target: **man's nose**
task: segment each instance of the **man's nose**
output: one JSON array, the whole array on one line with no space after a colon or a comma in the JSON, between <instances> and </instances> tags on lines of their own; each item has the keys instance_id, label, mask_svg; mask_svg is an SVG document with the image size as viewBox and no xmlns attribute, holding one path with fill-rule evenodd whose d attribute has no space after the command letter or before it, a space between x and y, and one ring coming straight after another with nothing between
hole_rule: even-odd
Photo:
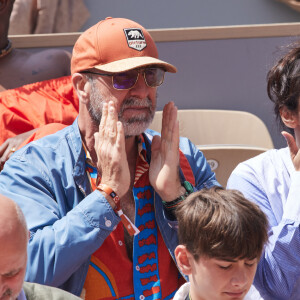
<instances>
[{"instance_id":1,"label":"man's nose","mask_svg":"<svg viewBox=\"0 0 300 300\"><path fill-rule=\"evenodd\" d=\"M130 95L138 98L143 99L147 97L148 97L150 87L148 87L146 83L144 78L144 74L142 73L143 72L139 73L138 79L135 85L131 90L130 88Z\"/></svg>"}]
</instances>

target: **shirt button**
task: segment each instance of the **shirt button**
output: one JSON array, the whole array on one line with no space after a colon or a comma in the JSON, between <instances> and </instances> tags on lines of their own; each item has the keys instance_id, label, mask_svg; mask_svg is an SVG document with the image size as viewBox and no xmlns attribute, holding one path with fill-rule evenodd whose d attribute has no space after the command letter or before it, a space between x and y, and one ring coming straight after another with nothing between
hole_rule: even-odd
<instances>
[{"instance_id":1,"label":"shirt button","mask_svg":"<svg viewBox=\"0 0 300 300\"><path fill-rule=\"evenodd\" d=\"M140 269L140 268L137 264L136 269L138 272ZM143 297L144 297L144 296L143 295Z\"/></svg>"},{"instance_id":2,"label":"shirt button","mask_svg":"<svg viewBox=\"0 0 300 300\"><path fill-rule=\"evenodd\" d=\"M118 241L118 242L121 247L123 244L121 240Z\"/></svg>"},{"instance_id":3,"label":"shirt button","mask_svg":"<svg viewBox=\"0 0 300 300\"><path fill-rule=\"evenodd\" d=\"M110 220L106 220L105 223L106 228L107 227L111 227L112 223Z\"/></svg>"},{"instance_id":4,"label":"shirt button","mask_svg":"<svg viewBox=\"0 0 300 300\"><path fill-rule=\"evenodd\" d=\"M145 298L145 296L144 295L140 295L139 298L140 300L144 300Z\"/></svg>"}]
</instances>

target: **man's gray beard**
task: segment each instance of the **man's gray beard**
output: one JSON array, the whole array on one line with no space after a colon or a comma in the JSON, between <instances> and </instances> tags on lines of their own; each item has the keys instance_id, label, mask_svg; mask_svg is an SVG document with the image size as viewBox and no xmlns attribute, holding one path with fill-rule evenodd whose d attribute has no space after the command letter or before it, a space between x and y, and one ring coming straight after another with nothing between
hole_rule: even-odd
<instances>
[{"instance_id":1,"label":"man's gray beard","mask_svg":"<svg viewBox=\"0 0 300 300\"><path fill-rule=\"evenodd\" d=\"M125 137L135 136L139 135L147 129L152 122L155 112L155 108L152 104L152 102L149 98L141 99L135 97L131 97L124 100L121 106L120 111L118 114L118 120L122 122L124 129ZM98 128L102 117L102 112L104 100L98 90L92 85L90 96L90 102L89 100L88 110L93 121ZM142 115L133 117L124 121L123 114L126 108L133 107L148 107L149 114L146 118Z\"/></svg>"}]
</instances>

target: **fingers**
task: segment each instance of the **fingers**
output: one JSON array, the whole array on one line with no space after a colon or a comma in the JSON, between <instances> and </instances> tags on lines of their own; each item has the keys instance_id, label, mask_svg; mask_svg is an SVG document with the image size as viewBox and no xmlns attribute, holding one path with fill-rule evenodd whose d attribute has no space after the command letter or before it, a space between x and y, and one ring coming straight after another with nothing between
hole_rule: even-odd
<instances>
[{"instance_id":1,"label":"fingers","mask_svg":"<svg viewBox=\"0 0 300 300\"><path fill-rule=\"evenodd\" d=\"M281 133L285 139L289 148L292 158L296 156L298 152L298 148L295 141L294 137L289 133L285 131L282 131Z\"/></svg>"},{"instance_id":2,"label":"fingers","mask_svg":"<svg viewBox=\"0 0 300 300\"><path fill-rule=\"evenodd\" d=\"M106 123L108 112L108 105L109 104L105 103L104 102L102 110L102 114L100 123L99 128L99 138L102 139L103 139L103 138L105 134Z\"/></svg>"},{"instance_id":3,"label":"fingers","mask_svg":"<svg viewBox=\"0 0 300 300\"><path fill-rule=\"evenodd\" d=\"M177 119L177 113L178 109L177 108L174 104L173 102L169 102L164 108L163 112L162 129L161 136L164 141L169 143L169 146L173 149L178 149L179 145L179 123Z\"/></svg>"},{"instance_id":4,"label":"fingers","mask_svg":"<svg viewBox=\"0 0 300 300\"><path fill-rule=\"evenodd\" d=\"M99 138L100 134L101 133L98 132L94 133L94 135L95 144L94 148L97 149L99 148Z\"/></svg>"},{"instance_id":5,"label":"fingers","mask_svg":"<svg viewBox=\"0 0 300 300\"><path fill-rule=\"evenodd\" d=\"M125 152L125 138L124 131L122 123L118 121L118 115L113 100L103 104L102 115L101 121L99 125L99 132L94 134L95 144L95 148L99 162L101 161L103 165L103 160L108 165L112 162L112 158L115 152L116 151L120 151Z\"/></svg>"},{"instance_id":6,"label":"fingers","mask_svg":"<svg viewBox=\"0 0 300 300\"><path fill-rule=\"evenodd\" d=\"M99 132L94 134L95 142L95 149L97 153L103 143L108 143L106 142L115 143L116 131L117 115L116 110L112 101L108 102L110 103L103 103L102 113L101 120L99 126Z\"/></svg>"},{"instance_id":7,"label":"fingers","mask_svg":"<svg viewBox=\"0 0 300 300\"><path fill-rule=\"evenodd\" d=\"M177 119L174 125L173 136L174 143L173 141L173 147L177 149L178 151L179 147L179 122Z\"/></svg>"},{"instance_id":8,"label":"fingers","mask_svg":"<svg viewBox=\"0 0 300 300\"><path fill-rule=\"evenodd\" d=\"M3 155L0 158L0 172L3 168L5 163L15 151L16 150L8 150L8 148L7 148Z\"/></svg>"},{"instance_id":9,"label":"fingers","mask_svg":"<svg viewBox=\"0 0 300 300\"><path fill-rule=\"evenodd\" d=\"M101 139L105 138L109 138L112 142L115 141L116 136L117 132L117 125L118 117L116 109L112 100L108 103L104 103L103 105L101 121L99 127L99 138Z\"/></svg>"},{"instance_id":10,"label":"fingers","mask_svg":"<svg viewBox=\"0 0 300 300\"><path fill-rule=\"evenodd\" d=\"M295 140L295 139L290 133L283 131L282 134L286 140L290 151L291 159L293 163L294 167L296 171L300 171L300 152Z\"/></svg>"},{"instance_id":11,"label":"fingers","mask_svg":"<svg viewBox=\"0 0 300 300\"><path fill-rule=\"evenodd\" d=\"M0 156L1 158L7 148L8 147L8 143L6 140L0 147Z\"/></svg>"},{"instance_id":12,"label":"fingers","mask_svg":"<svg viewBox=\"0 0 300 300\"><path fill-rule=\"evenodd\" d=\"M169 141L173 140L174 134L173 136L177 120L177 108L176 106L172 106L170 111L169 122L168 135L167 137Z\"/></svg>"},{"instance_id":13,"label":"fingers","mask_svg":"<svg viewBox=\"0 0 300 300\"><path fill-rule=\"evenodd\" d=\"M161 146L161 137L158 135L157 135L153 137L151 147L151 161L156 159L159 155L160 148Z\"/></svg>"},{"instance_id":14,"label":"fingers","mask_svg":"<svg viewBox=\"0 0 300 300\"><path fill-rule=\"evenodd\" d=\"M9 158L16 150L16 147L11 143L12 139L10 138L11 139L7 139L0 147L0 171L2 170L5 163Z\"/></svg>"},{"instance_id":15,"label":"fingers","mask_svg":"<svg viewBox=\"0 0 300 300\"><path fill-rule=\"evenodd\" d=\"M125 145L125 137L123 125L119 120L117 123L117 131L116 144L119 149L123 149L125 152L125 147L122 146Z\"/></svg>"},{"instance_id":16,"label":"fingers","mask_svg":"<svg viewBox=\"0 0 300 300\"><path fill-rule=\"evenodd\" d=\"M108 111L107 124L106 129L106 133L109 138L111 142L114 142L116 138L117 132L117 126L118 118L116 110L113 104L113 102L109 102Z\"/></svg>"},{"instance_id":17,"label":"fingers","mask_svg":"<svg viewBox=\"0 0 300 300\"><path fill-rule=\"evenodd\" d=\"M172 108L173 105L174 107L174 103L172 102L168 102L164 107L163 112L162 123L161 136L167 136L167 134L169 129L170 123L169 125L170 117L170 112Z\"/></svg>"}]
</instances>

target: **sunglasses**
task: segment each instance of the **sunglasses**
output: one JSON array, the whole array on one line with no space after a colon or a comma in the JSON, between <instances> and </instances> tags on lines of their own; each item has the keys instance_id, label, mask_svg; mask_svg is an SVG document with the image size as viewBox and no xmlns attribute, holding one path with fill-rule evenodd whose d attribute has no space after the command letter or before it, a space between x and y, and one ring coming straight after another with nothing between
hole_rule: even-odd
<instances>
[{"instance_id":1,"label":"sunglasses","mask_svg":"<svg viewBox=\"0 0 300 300\"><path fill-rule=\"evenodd\" d=\"M155 87L159 86L163 83L164 79L165 70L161 68L157 67L146 67L148 68L135 69L120 73L108 74L104 74L92 71L82 71L82 73L89 73L103 76L107 76L112 77L112 84L115 89L120 90L125 90L133 88L137 82L139 77L139 73L143 73L144 79L147 86L151 87Z\"/></svg>"}]
</instances>

